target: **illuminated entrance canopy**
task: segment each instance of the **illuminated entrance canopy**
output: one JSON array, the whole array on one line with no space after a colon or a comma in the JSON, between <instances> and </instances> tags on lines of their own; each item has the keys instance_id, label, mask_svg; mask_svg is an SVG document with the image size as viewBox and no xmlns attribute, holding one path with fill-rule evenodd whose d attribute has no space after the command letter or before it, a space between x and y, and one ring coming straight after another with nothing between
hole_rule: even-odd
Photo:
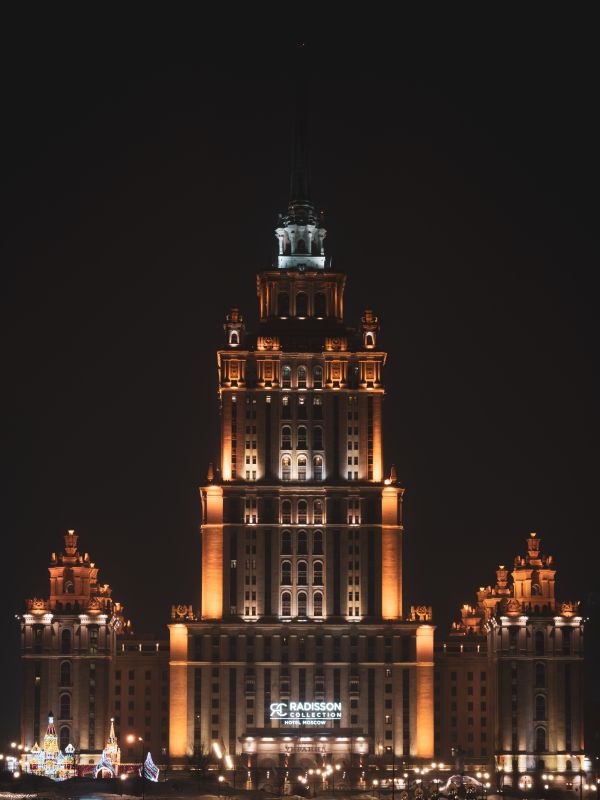
<instances>
[{"instance_id":1,"label":"illuminated entrance canopy","mask_svg":"<svg viewBox=\"0 0 600 800\"><path fill-rule=\"evenodd\" d=\"M325 725L328 720L341 720L342 702L310 701L275 702L270 705L270 720L282 720L284 725L303 725L314 726Z\"/></svg>"}]
</instances>

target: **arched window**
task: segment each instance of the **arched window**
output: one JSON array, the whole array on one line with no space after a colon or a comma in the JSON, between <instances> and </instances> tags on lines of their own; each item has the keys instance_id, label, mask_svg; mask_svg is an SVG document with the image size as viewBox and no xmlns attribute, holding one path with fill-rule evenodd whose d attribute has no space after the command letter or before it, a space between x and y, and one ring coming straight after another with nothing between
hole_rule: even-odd
<instances>
[{"instance_id":1,"label":"arched window","mask_svg":"<svg viewBox=\"0 0 600 800\"><path fill-rule=\"evenodd\" d=\"M62 726L60 729L60 738L59 736L60 741L59 746L61 751L65 751L70 742L70 728L67 726Z\"/></svg>"},{"instance_id":2,"label":"arched window","mask_svg":"<svg viewBox=\"0 0 600 800\"><path fill-rule=\"evenodd\" d=\"M278 294L278 316L289 316L289 295L284 292Z\"/></svg>"},{"instance_id":3,"label":"arched window","mask_svg":"<svg viewBox=\"0 0 600 800\"><path fill-rule=\"evenodd\" d=\"M286 560L282 562L281 569L281 585L292 585L292 567L291 562Z\"/></svg>"},{"instance_id":4,"label":"arched window","mask_svg":"<svg viewBox=\"0 0 600 800\"><path fill-rule=\"evenodd\" d=\"M306 481L306 474L307 460L305 456L299 456L297 461L298 469L298 481Z\"/></svg>"},{"instance_id":5,"label":"arched window","mask_svg":"<svg viewBox=\"0 0 600 800\"><path fill-rule=\"evenodd\" d=\"M536 729L535 742L535 748L536 752L540 753L546 751L546 732L543 727L539 727Z\"/></svg>"},{"instance_id":6,"label":"arched window","mask_svg":"<svg viewBox=\"0 0 600 800\"><path fill-rule=\"evenodd\" d=\"M60 695L59 702L59 719L71 719L71 699L69 693L64 693Z\"/></svg>"},{"instance_id":7,"label":"arched window","mask_svg":"<svg viewBox=\"0 0 600 800\"><path fill-rule=\"evenodd\" d=\"M323 586L323 563L319 561L315 561L313 565L313 585L318 586Z\"/></svg>"},{"instance_id":8,"label":"arched window","mask_svg":"<svg viewBox=\"0 0 600 800\"><path fill-rule=\"evenodd\" d=\"M288 617L291 616L291 594L288 592L283 592L281 600L281 610L282 616Z\"/></svg>"},{"instance_id":9,"label":"arched window","mask_svg":"<svg viewBox=\"0 0 600 800\"><path fill-rule=\"evenodd\" d=\"M291 419L291 410L290 399L287 395L283 395L282 400L281 415L282 419Z\"/></svg>"},{"instance_id":10,"label":"arched window","mask_svg":"<svg viewBox=\"0 0 600 800\"><path fill-rule=\"evenodd\" d=\"M239 343L239 335L238 331L234 330L233 329L230 333L229 342L230 346L237 346Z\"/></svg>"},{"instance_id":11,"label":"arched window","mask_svg":"<svg viewBox=\"0 0 600 800\"><path fill-rule=\"evenodd\" d=\"M281 506L281 520L282 524L291 524L291 512L292 506L290 500L283 500ZM291 467L291 459L290 461L290 469Z\"/></svg>"},{"instance_id":12,"label":"arched window","mask_svg":"<svg viewBox=\"0 0 600 800\"><path fill-rule=\"evenodd\" d=\"M313 449L318 450L323 450L323 430L319 425L313 429Z\"/></svg>"},{"instance_id":13,"label":"arched window","mask_svg":"<svg viewBox=\"0 0 600 800\"><path fill-rule=\"evenodd\" d=\"M290 530L283 530L281 536L281 555L292 555L292 536Z\"/></svg>"},{"instance_id":14,"label":"arched window","mask_svg":"<svg viewBox=\"0 0 600 800\"><path fill-rule=\"evenodd\" d=\"M307 252L307 248L305 240L301 238L297 240L296 245L296 253L299 254L306 254Z\"/></svg>"},{"instance_id":15,"label":"arched window","mask_svg":"<svg viewBox=\"0 0 600 800\"><path fill-rule=\"evenodd\" d=\"M323 480L323 460L321 456L315 456L313 459L313 478L315 481L319 481Z\"/></svg>"},{"instance_id":16,"label":"arched window","mask_svg":"<svg viewBox=\"0 0 600 800\"><path fill-rule=\"evenodd\" d=\"M535 583L533 584L532 585L532 595L538 596L541 595L541 588L539 584Z\"/></svg>"},{"instance_id":17,"label":"arched window","mask_svg":"<svg viewBox=\"0 0 600 800\"><path fill-rule=\"evenodd\" d=\"M323 614L323 597L321 592L316 592L313 596L313 615L316 617L321 617Z\"/></svg>"},{"instance_id":18,"label":"arched window","mask_svg":"<svg viewBox=\"0 0 600 800\"><path fill-rule=\"evenodd\" d=\"M282 388L291 388L291 375L292 373L290 365L284 365L281 369L281 376Z\"/></svg>"},{"instance_id":19,"label":"arched window","mask_svg":"<svg viewBox=\"0 0 600 800\"><path fill-rule=\"evenodd\" d=\"M535 688L545 688L546 682L545 665L542 663L537 663L535 667Z\"/></svg>"},{"instance_id":20,"label":"arched window","mask_svg":"<svg viewBox=\"0 0 600 800\"><path fill-rule=\"evenodd\" d=\"M323 534L321 530L316 530L313 534L313 547L312 549L313 555L323 555Z\"/></svg>"},{"instance_id":21,"label":"arched window","mask_svg":"<svg viewBox=\"0 0 600 800\"><path fill-rule=\"evenodd\" d=\"M569 758L568 760L567 758L565 766L567 772L571 772L572 770L572 762Z\"/></svg>"},{"instance_id":22,"label":"arched window","mask_svg":"<svg viewBox=\"0 0 600 800\"><path fill-rule=\"evenodd\" d=\"M71 663L67 661L63 661L60 666L60 686L71 686Z\"/></svg>"},{"instance_id":23,"label":"arched window","mask_svg":"<svg viewBox=\"0 0 600 800\"><path fill-rule=\"evenodd\" d=\"M319 292L315 294L314 301L315 316L320 317L326 317L326 297L324 293Z\"/></svg>"},{"instance_id":24,"label":"arched window","mask_svg":"<svg viewBox=\"0 0 600 800\"><path fill-rule=\"evenodd\" d=\"M297 537L297 555L308 555L308 545L307 532L304 530L299 530Z\"/></svg>"},{"instance_id":25,"label":"arched window","mask_svg":"<svg viewBox=\"0 0 600 800\"><path fill-rule=\"evenodd\" d=\"M292 464L291 457L286 455L287 456L283 456L281 463L282 467L281 474L282 480L287 481L291 480L291 468ZM284 519L281 521L286 522ZM290 504L290 510L291 508L291 502ZM291 522L291 519L287 521Z\"/></svg>"},{"instance_id":26,"label":"arched window","mask_svg":"<svg viewBox=\"0 0 600 800\"><path fill-rule=\"evenodd\" d=\"M539 721L540 720L546 720L546 700L544 695L536 695L535 702L535 719Z\"/></svg>"},{"instance_id":27,"label":"arched window","mask_svg":"<svg viewBox=\"0 0 600 800\"><path fill-rule=\"evenodd\" d=\"M301 317L306 317L308 313L308 299L307 295L303 292L299 292L296 296L296 316Z\"/></svg>"},{"instance_id":28,"label":"arched window","mask_svg":"<svg viewBox=\"0 0 600 800\"><path fill-rule=\"evenodd\" d=\"M288 450L292 448L292 437L291 426L286 425L281 428L281 449Z\"/></svg>"},{"instance_id":29,"label":"arched window","mask_svg":"<svg viewBox=\"0 0 600 800\"><path fill-rule=\"evenodd\" d=\"M299 366L297 370L297 378L298 388L305 389L307 385L307 371L305 366Z\"/></svg>"},{"instance_id":30,"label":"arched window","mask_svg":"<svg viewBox=\"0 0 600 800\"><path fill-rule=\"evenodd\" d=\"M306 592L299 592L297 597L298 607L298 617L306 617L307 613L307 596Z\"/></svg>"},{"instance_id":31,"label":"arched window","mask_svg":"<svg viewBox=\"0 0 600 800\"><path fill-rule=\"evenodd\" d=\"M297 520L298 524L307 524L307 501L303 500L299 500L297 508Z\"/></svg>"},{"instance_id":32,"label":"arched window","mask_svg":"<svg viewBox=\"0 0 600 800\"><path fill-rule=\"evenodd\" d=\"M64 654L71 652L71 643L72 639L71 635L71 631L67 629L62 631L61 638L61 652Z\"/></svg>"},{"instance_id":33,"label":"arched window","mask_svg":"<svg viewBox=\"0 0 600 800\"><path fill-rule=\"evenodd\" d=\"M545 640L543 631L536 631L535 636L535 655L544 655L545 649Z\"/></svg>"},{"instance_id":34,"label":"arched window","mask_svg":"<svg viewBox=\"0 0 600 800\"><path fill-rule=\"evenodd\" d=\"M306 426L302 425L297 428L297 450L307 450L307 430Z\"/></svg>"},{"instance_id":35,"label":"arched window","mask_svg":"<svg viewBox=\"0 0 600 800\"><path fill-rule=\"evenodd\" d=\"M368 349L373 348L375 344L374 338L374 334L371 332L367 332L366 335L365 340L365 344Z\"/></svg>"},{"instance_id":36,"label":"arched window","mask_svg":"<svg viewBox=\"0 0 600 800\"><path fill-rule=\"evenodd\" d=\"M313 506L313 524L323 524L323 502L320 500L315 500Z\"/></svg>"},{"instance_id":37,"label":"arched window","mask_svg":"<svg viewBox=\"0 0 600 800\"><path fill-rule=\"evenodd\" d=\"M318 389L322 389L323 383L323 370L320 365L316 365L313 370L313 388Z\"/></svg>"},{"instance_id":38,"label":"arched window","mask_svg":"<svg viewBox=\"0 0 600 800\"><path fill-rule=\"evenodd\" d=\"M73 594L74 592L74 584L72 580L66 580L64 584L64 589L65 593L69 594Z\"/></svg>"},{"instance_id":39,"label":"arched window","mask_svg":"<svg viewBox=\"0 0 600 800\"><path fill-rule=\"evenodd\" d=\"M297 565L297 585L304 586L308 585L308 578L307 561L299 561Z\"/></svg>"}]
</instances>

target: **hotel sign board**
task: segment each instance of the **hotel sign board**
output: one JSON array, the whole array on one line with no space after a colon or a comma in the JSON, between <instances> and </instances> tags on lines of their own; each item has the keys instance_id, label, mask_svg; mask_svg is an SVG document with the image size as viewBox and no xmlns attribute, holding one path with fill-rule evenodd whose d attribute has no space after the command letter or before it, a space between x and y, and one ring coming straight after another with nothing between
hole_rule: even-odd
<instances>
[{"instance_id":1,"label":"hotel sign board","mask_svg":"<svg viewBox=\"0 0 600 800\"><path fill-rule=\"evenodd\" d=\"M280 720L283 725L298 726L324 726L328 721L341 719L342 706L341 702L333 701L281 701L270 704L270 720Z\"/></svg>"}]
</instances>

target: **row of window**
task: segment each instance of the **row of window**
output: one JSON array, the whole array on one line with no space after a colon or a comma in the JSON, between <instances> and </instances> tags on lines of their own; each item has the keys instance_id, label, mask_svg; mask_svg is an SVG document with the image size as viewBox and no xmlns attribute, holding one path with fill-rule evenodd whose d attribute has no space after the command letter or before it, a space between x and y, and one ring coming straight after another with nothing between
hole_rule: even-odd
<instances>
[{"instance_id":1,"label":"row of window","mask_svg":"<svg viewBox=\"0 0 600 800\"><path fill-rule=\"evenodd\" d=\"M306 366L301 365L296 368L296 380L295 384L296 388L303 389L308 388L308 370ZM312 389L322 389L323 385L323 368L319 365L315 365L312 370ZM281 368L281 384L282 388L292 388L292 367L284 364Z\"/></svg>"},{"instance_id":2,"label":"row of window","mask_svg":"<svg viewBox=\"0 0 600 800\"><path fill-rule=\"evenodd\" d=\"M308 614L308 597L306 592L299 591L296 597L296 608L298 617L306 617ZM323 617L323 596L321 592L314 592L312 598L312 617ZM292 596L290 592L283 592L281 596L281 616L288 617L292 616Z\"/></svg>"},{"instance_id":3,"label":"row of window","mask_svg":"<svg viewBox=\"0 0 600 800\"><path fill-rule=\"evenodd\" d=\"M295 316L300 317L307 317L309 313L309 297L305 292L300 291L295 294ZM316 292L313 298L313 315L317 317L325 317L327 313L327 302L326 295L321 292ZM283 317L288 317L290 314L290 295L286 292L280 292L277 297L277 315ZM300 240L299 244L304 244L304 240ZM300 248L296 252L302 252Z\"/></svg>"},{"instance_id":4,"label":"row of window","mask_svg":"<svg viewBox=\"0 0 600 800\"><path fill-rule=\"evenodd\" d=\"M296 458L296 479L299 481L307 481L307 456L301 455ZM284 455L281 460L281 479L285 481L292 481L292 457L288 455ZM320 456L315 456L312 461L312 479L316 481L323 481L323 458Z\"/></svg>"},{"instance_id":5,"label":"row of window","mask_svg":"<svg viewBox=\"0 0 600 800\"><path fill-rule=\"evenodd\" d=\"M296 564L296 585L301 586L308 586L308 562L301 560ZM290 587L293 583L292 561L284 560L281 564L281 585ZM323 562L319 561L315 561L312 565L312 585L323 586Z\"/></svg>"},{"instance_id":6,"label":"row of window","mask_svg":"<svg viewBox=\"0 0 600 800\"><path fill-rule=\"evenodd\" d=\"M306 450L310 449L309 445L308 430L306 426L300 424L296 431L296 445L295 449L302 450ZM293 449L292 429L289 425L284 425L281 430L281 449L285 450L289 450ZM323 427L317 426L312 429L312 450L323 450Z\"/></svg>"},{"instance_id":7,"label":"row of window","mask_svg":"<svg viewBox=\"0 0 600 800\"><path fill-rule=\"evenodd\" d=\"M293 413L293 404L294 398L284 394L281 399L281 419L292 419ZM309 405L306 401L307 398L303 395L297 396L296 411L296 415L297 419L308 419L308 413ZM322 397L318 396L314 396L312 400L312 418L316 420L323 420L323 404Z\"/></svg>"},{"instance_id":8,"label":"row of window","mask_svg":"<svg viewBox=\"0 0 600 800\"><path fill-rule=\"evenodd\" d=\"M297 524L308 524L308 502L305 500L298 500L296 508L296 520ZM284 499L281 503L281 520L282 524L292 524L292 501ZM313 524L323 524L323 501L316 499L312 503L313 516L312 520Z\"/></svg>"},{"instance_id":9,"label":"row of window","mask_svg":"<svg viewBox=\"0 0 600 800\"><path fill-rule=\"evenodd\" d=\"M307 531L301 530L296 533L296 555L308 555L309 551L308 547L309 539ZM281 534L281 555L293 555L293 533L288 530L283 530ZM312 555L323 555L323 531L317 530L312 533Z\"/></svg>"}]
</instances>

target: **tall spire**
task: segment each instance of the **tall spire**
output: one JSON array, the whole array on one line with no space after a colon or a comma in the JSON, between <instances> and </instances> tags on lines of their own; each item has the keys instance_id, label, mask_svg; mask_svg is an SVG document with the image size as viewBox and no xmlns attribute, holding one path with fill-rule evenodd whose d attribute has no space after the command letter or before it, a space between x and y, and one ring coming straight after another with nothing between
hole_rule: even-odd
<instances>
[{"instance_id":1,"label":"tall spire","mask_svg":"<svg viewBox=\"0 0 600 800\"><path fill-rule=\"evenodd\" d=\"M307 119L308 103L305 76L301 76L301 81L295 103L294 116L290 189L290 198L289 203L290 207L297 205L311 204L310 175L308 148L308 132Z\"/></svg>"},{"instance_id":2,"label":"tall spire","mask_svg":"<svg viewBox=\"0 0 600 800\"><path fill-rule=\"evenodd\" d=\"M289 202L287 212L279 217L279 223L275 232L279 243L278 268L306 271L323 270L326 266L324 243L326 232L323 224L322 213L317 213L311 197L308 146L308 129L309 113L307 65L304 53L304 43L299 43L296 50L295 78L293 82L295 90L295 100L293 116L292 155Z\"/></svg>"},{"instance_id":3,"label":"tall spire","mask_svg":"<svg viewBox=\"0 0 600 800\"><path fill-rule=\"evenodd\" d=\"M311 203L310 180L310 175L308 153L308 128L307 124L308 106L308 94L305 43L300 41L296 48L295 78L294 83L296 87L294 110L290 191L290 207L299 204Z\"/></svg>"}]
</instances>

